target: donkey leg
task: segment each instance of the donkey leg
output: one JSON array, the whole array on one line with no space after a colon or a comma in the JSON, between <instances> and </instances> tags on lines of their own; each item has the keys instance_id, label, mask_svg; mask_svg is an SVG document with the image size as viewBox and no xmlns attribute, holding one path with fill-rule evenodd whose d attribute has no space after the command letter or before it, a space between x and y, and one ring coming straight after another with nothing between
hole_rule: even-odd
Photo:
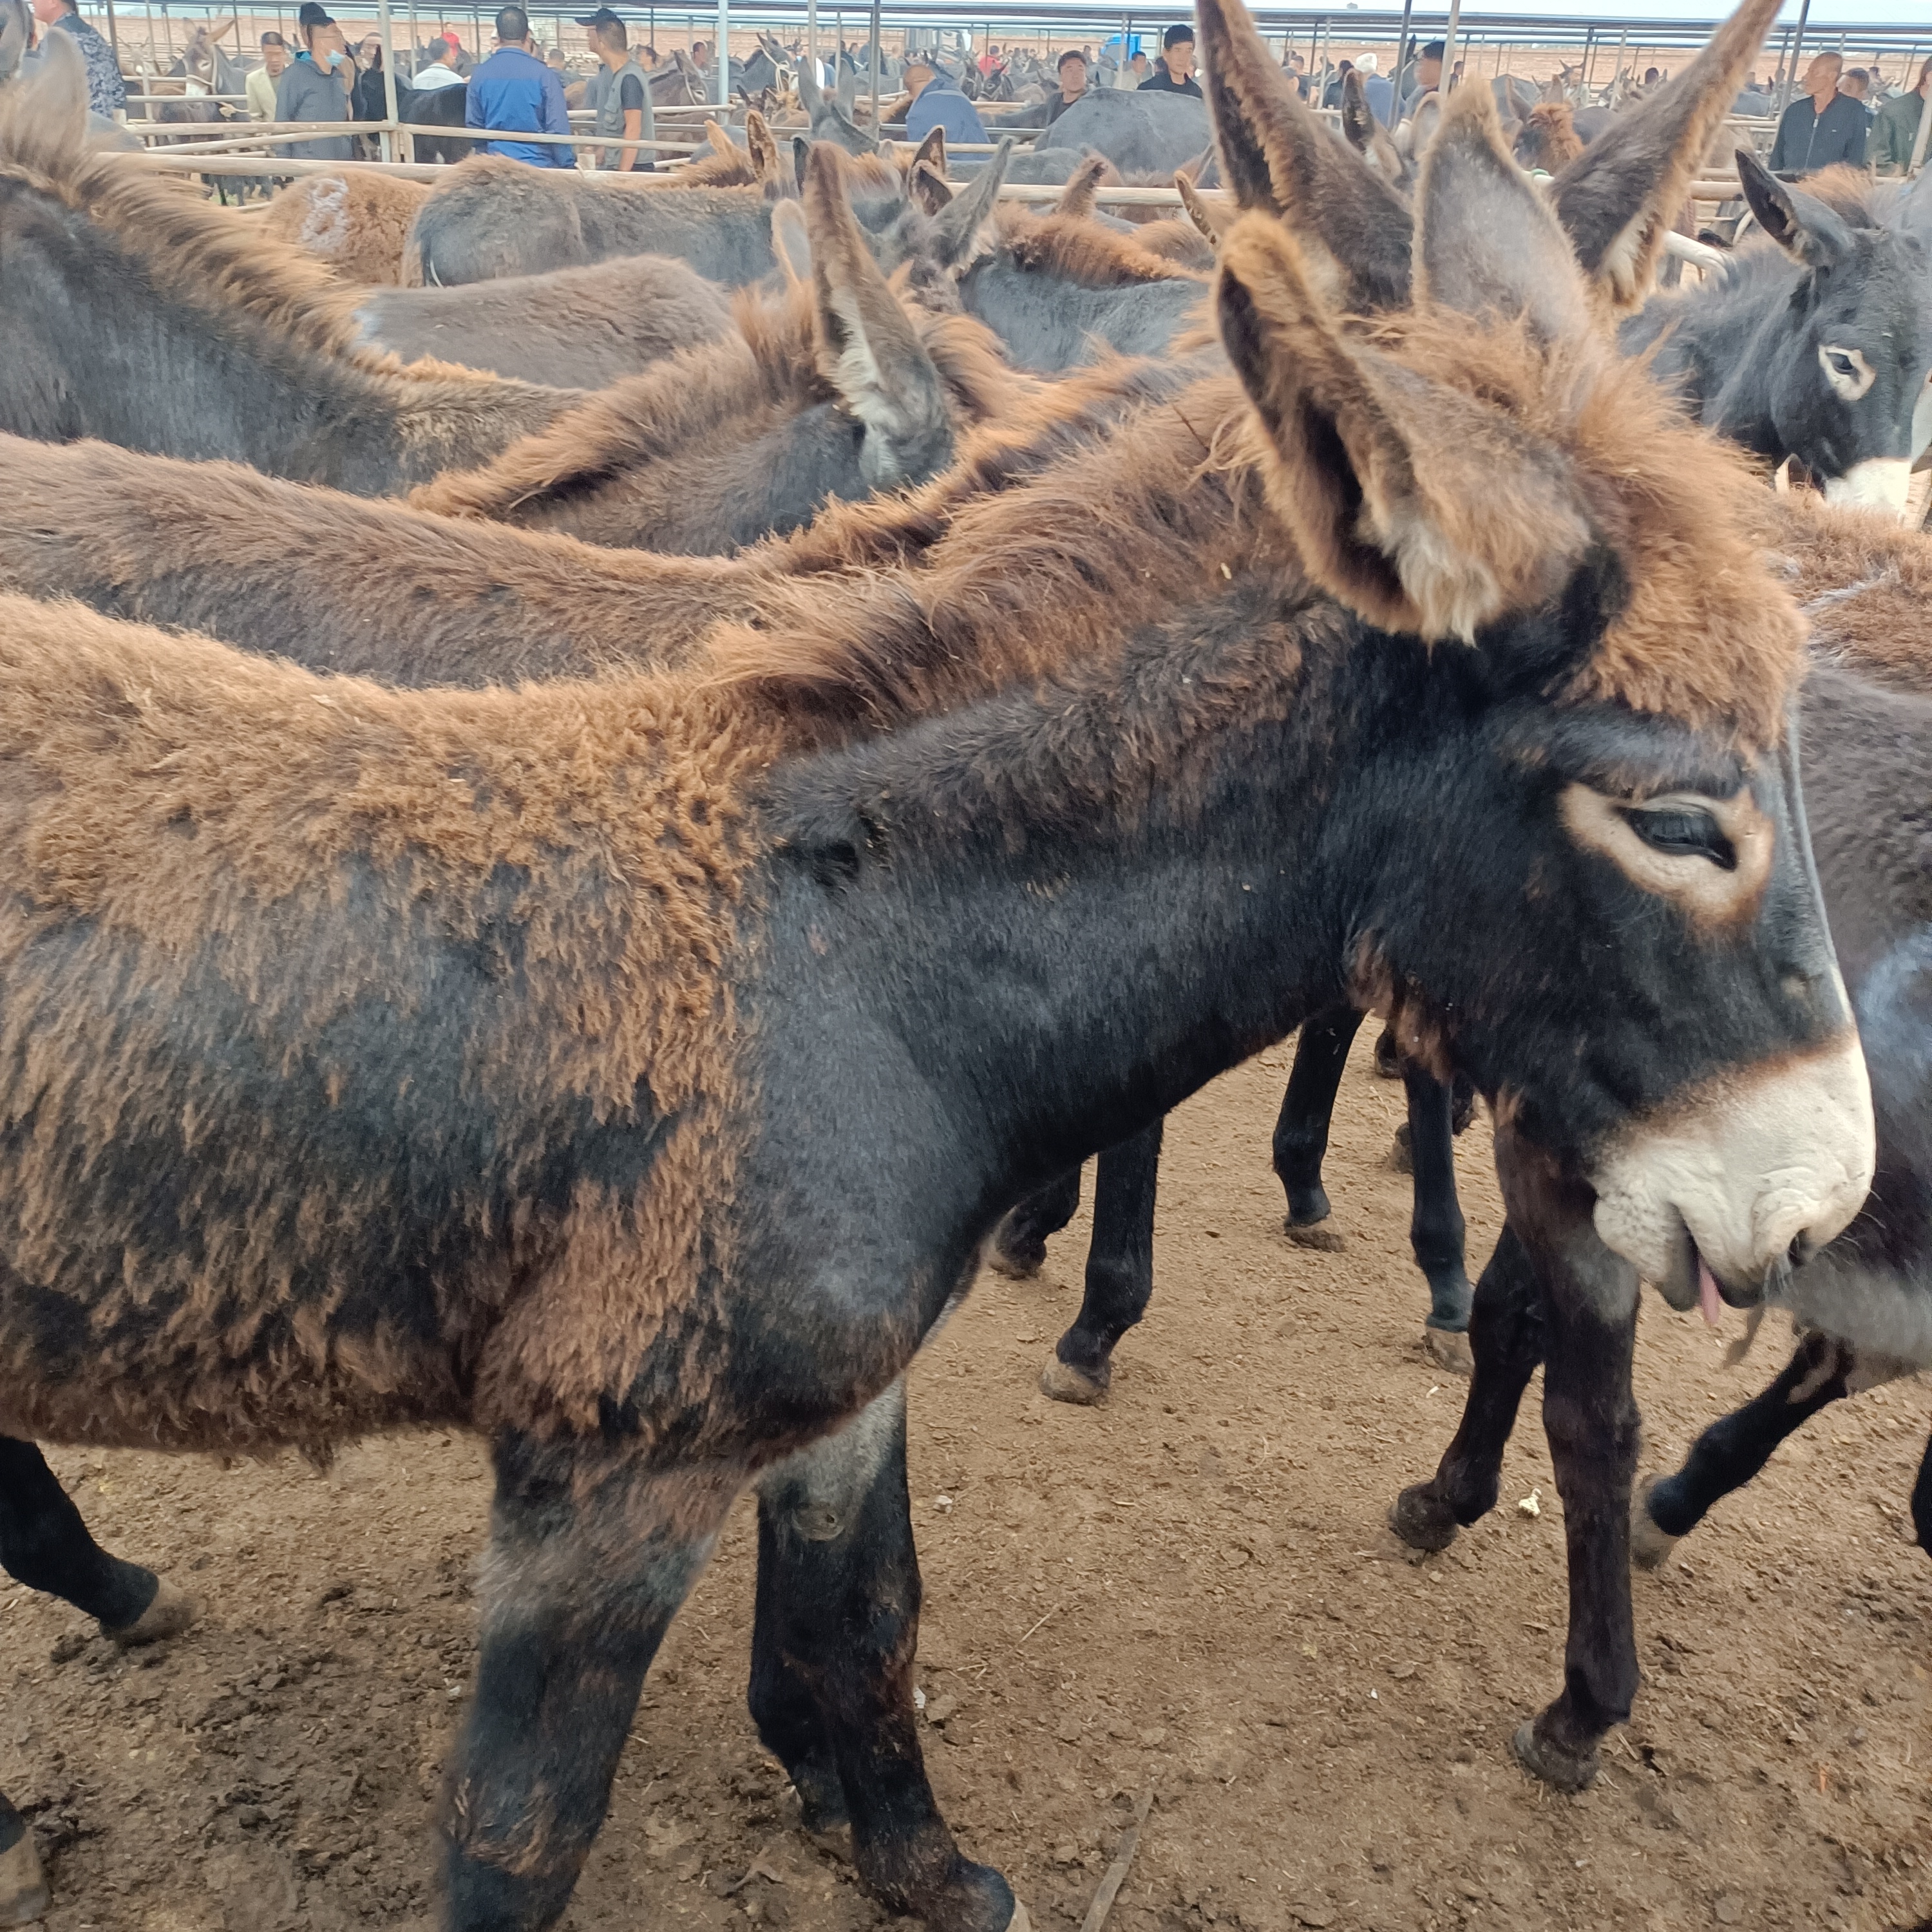
<instances>
[{"instance_id":1,"label":"donkey leg","mask_svg":"<svg viewBox=\"0 0 1932 1932\"><path fill-rule=\"evenodd\" d=\"M997 1272L1016 1280L1036 1276L1045 1263L1047 1238L1066 1227L1078 1211L1082 1170L1078 1166L1027 1197L1007 1213L998 1226L987 1250L987 1262Z\"/></svg>"},{"instance_id":2,"label":"donkey leg","mask_svg":"<svg viewBox=\"0 0 1932 1932\"><path fill-rule=\"evenodd\" d=\"M1929 1438L1911 1496L1910 1507L1918 1543L1929 1555L1932 1555L1932 1438Z\"/></svg>"},{"instance_id":3,"label":"donkey leg","mask_svg":"<svg viewBox=\"0 0 1932 1932\"><path fill-rule=\"evenodd\" d=\"M1472 1356L1467 1336L1472 1312L1472 1290L1466 1273L1464 1221L1457 1196L1454 1166L1451 1088L1412 1064L1403 1070L1411 1132L1413 1180L1411 1238L1414 1258L1429 1282L1432 1305L1425 1326L1425 1342L1432 1357L1443 1366L1461 1375L1471 1372Z\"/></svg>"},{"instance_id":4,"label":"donkey leg","mask_svg":"<svg viewBox=\"0 0 1932 1932\"><path fill-rule=\"evenodd\" d=\"M1760 1395L1714 1424L1699 1437L1677 1473L1646 1481L1638 1495L1633 1520L1632 1556L1642 1568L1656 1568L1718 1500L1751 1480L1761 1472L1778 1444L1820 1410L1848 1394L1847 1377L1854 1360L1850 1348L1814 1330L1803 1336L1786 1369Z\"/></svg>"},{"instance_id":5,"label":"donkey leg","mask_svg":"<svg viewBox=\"0 0 1932 1932\"><path fill-rule=\"evenodd\" d=\"M1342 1246L1340 1236L1321 1226L1331 1211L1321 1178L1336 1096L1353 1040L1364 1017L1354 1006L1341 1004L1315 1015L1304 1023L1298 1038L1295 1054L1273 1141L1273 1165L1286 1193L1288 1210L1284 1225L1289 1238L1303 1246L1333 1250Z\"/></svg>"},{"instance_id":6,"label":"donkey leg","mask_svg":"<svg viewBox=\"0 0 1932 1932\"><path fill-rule=\"evenodd\" d=\"M115 1557L99 1547L34 1443L0 1436L0 1566L22 1585L62 1598L98 1620L105 1634L122 1645L140 1645L176 1634L193 1623L196 1610L191 1599L142 1566Z\"/></svg>"},{"instance_id":7,"label":"donkey leg","mask_svg":"<svg viewBox=\"0 0 1932 1932\"><path fill-rule=\"evenodd\" d=\"M474 1699L452 1759L440 1820L448 1932L542 1932L562 1916L606 1810L610 1786L650 1661L711 1550L744 1472L721 1464L653 1473L622 1451L507 1435L497 1442L491 1540L484 1571L482 1646Z\"/></svg>"},{"instance_id":8,"label":"donkey leg","mask_svg":"<svg viewBox=\"0 0 1932 1932\"><path fill-rule=\"evenodd\" d=\"M994 1932L1027 1921L999 1873L963 1858L938 1808L924 1771L911 1690L921 1588L907 1490L904 1384L898 1383L839 1434L780 1464L760 1480L759 1567L750 1706L761 1737L793 1774L810 1828L824 1832L849 1820L854 1863L869 1891L892 1910L918 1916L937 1932Z\"/></svg>"},{"instance_id":9,"label":"donkey leg","mask_svg":"<svg viewBox=\"0 0 1932 1932\"><path fill-rule=\"evenodd\" d=\"M49 1909L50 1899L29 1827L18 1811L0 1793L0 1928L28 1924L41 1918Z\"/></svg>"},{"instance_id":10,"label":"donkey leg","mask_svg":"<svg viewBox=\"0 0 1932 1932\"><path fill-rule=\"evenodd\" d=\"M1472 1371L1469 1390L1457 1428L1432 1479L1402 1491L1389 1514L1390 1526L1401 1539L1417 1548L1436 1551L1448 1546L1461 1526L1474 1522L1494 1507L1498 1493L1502 1455L1514 1426L1522 1394L1544 1352L1543 1294L1526 1253L1511 1224L1506 1221L1495 1250L1474 1291L1471 1330Z\"/></svg>"},{"instance_id":11,"label":"donkey leg","mask_svg":"<svg viewBox=\"0 0 1932 1932\"><path fill-rule=\"evenodd\" d=\"M1111 1383L1111 1354L1121 1335L1143 1318L1154 1283L1152 1246L1163 1120L1101 1154L1097 1165L1092 1236L1085 1274L1083 1303L1074 1323L1058 1342L1054 1356L1042 1372L1041 1388L1055 1400L1090 1405L1105 1398Z\"/></svg>"}]
</instances>

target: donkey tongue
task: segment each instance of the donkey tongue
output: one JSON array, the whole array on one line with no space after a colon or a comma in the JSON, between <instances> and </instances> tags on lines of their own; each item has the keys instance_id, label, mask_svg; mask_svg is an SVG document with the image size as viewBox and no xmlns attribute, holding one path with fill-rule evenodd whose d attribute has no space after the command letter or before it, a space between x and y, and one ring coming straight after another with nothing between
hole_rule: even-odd
<instances>
[{"instance_id":1,"label":"donkey tongue","mask_svg":"<svg viewBox=\"0 0 1932 1932\"><path fill-rule=\"evenodd\" d=\"M1700 1254L1698 1264L1700 1310L1707 1324L1714 1330L1720 1326L1722 1306L1718 1284L1707 1263Z\"/></svg>"}]
</instances>

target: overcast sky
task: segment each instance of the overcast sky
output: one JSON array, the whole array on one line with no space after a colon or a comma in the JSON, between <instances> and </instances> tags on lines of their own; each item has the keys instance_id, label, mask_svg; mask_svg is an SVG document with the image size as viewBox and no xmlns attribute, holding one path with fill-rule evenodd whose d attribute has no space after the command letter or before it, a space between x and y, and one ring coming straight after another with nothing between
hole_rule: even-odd
<instances>
[{"instance_id":1,"label":"overcast sky","mask_svg":"<svg viewBox=\"0 0 1932 1932\"><path fill-rule=\"evenodd\" d=\"M1473 23L1516 14L1563 15L1582 23L1599 20L1617 25L1636 16L1656 20L1708 21L1720 16L1724 9L1711 0L1465 0L1464 14ZM1838 28L1867 25L1924 28L1927 46L1932 50L1932 0L1813 0L1806 28L1808 41L1815 30L1834 34ZM1778 32L1796 25L1798 13L1798 0L1788 0L1778 22ZM1429 10L1441 11L1442 0L1434 0ZM1774 46L1777 34L1768 38Z\"/></svg>"}]
</instances>

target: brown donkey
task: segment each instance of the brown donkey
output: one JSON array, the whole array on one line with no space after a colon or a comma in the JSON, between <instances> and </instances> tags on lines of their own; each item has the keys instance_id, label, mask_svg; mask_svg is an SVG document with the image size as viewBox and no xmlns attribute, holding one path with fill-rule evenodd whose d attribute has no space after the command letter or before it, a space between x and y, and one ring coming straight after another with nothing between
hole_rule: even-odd
<instances>
[{"instance_id":1,"label":"brown donkey","mask_svg":"<svg viewBox=\"0 0 1932 1932\"><path fill-rule=\"evenodd\" d=\"M488 1430L498 1474L478 1684L444 1802L446 1922L464 1931L554 1924L596 1828L646 1667L738 1488L755 1480L775 1501L759 1722L808 1799L850 1807L862 1870L884 1899L946 1928L994 1932L1014 1915L1004 1883L959 1857L920 1774L909 1689L919 1590L904 1524L898 1377L1012 1198L1147 1120L1353 982L1380 990L1420 1048L1467 1070L1498 1108L1511 1207L1604 1309L1701 1258L1743 1299L1795 1239L1825 1239L1853 1211L1870 1165L1870 1107L1810 877L1784 735L1798 627L1738 524L1741 475L1602 342L1566 242L1538 203L1473 231L1516 178L1484 128L1439 150L1420 220L1426 301L1373 339L1348 331L1273 219L1250 214L1228 236L1216 306L1248 404L1248 457L1206 487L1250 533L1245 554L1181 580L1096 580L1092 550L1173 543L1132 473L1094 463L966 507L950 535L1031 496L1026 571L982 556L982 602L946 604L924 572L844 582L794 620L692 670L485 692L392 692L21 599L0 606L0 836L17 890L0 914L0 1432L234 1450L424 1422ZM1730 872L1683 845L1686 822L1738 853Z\"/></svg>"}]
</instances>

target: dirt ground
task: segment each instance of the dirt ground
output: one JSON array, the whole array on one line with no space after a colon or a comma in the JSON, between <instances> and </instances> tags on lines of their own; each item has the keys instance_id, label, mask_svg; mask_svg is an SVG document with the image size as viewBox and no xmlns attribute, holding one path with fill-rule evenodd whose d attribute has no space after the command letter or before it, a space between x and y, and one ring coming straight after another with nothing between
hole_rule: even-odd
<instances>
[{"instance_id":1,"label":"dirt ground","mask_svg":"<svg viewBox=\"0 0 1932 1932\"><path fill-rule=\"evenodd\" d=\"M1151 1315L1122 1346L1111 1404L1097 1412L1054 1406L1036 1391L1036 1370L1077 1304L1085 1220L1058 1240L1042 1280L1018 1286L988 1274L914 1374L912 1486L928 1604L921 1648L928 1762L962 1843L1007 1872L1043 1932L1072 1932L1141 1791L1157 1798L1111 1924L1124 1932L1292 1932L1305 1928L1911 1928L1932 1914L1932 1562L1910 1544L1906 1498L1932 1415L1925 1383L1881 1390L1823 1417L1636 1590L1645 1690L1604 1778L1580 1798L1550 1795L1514 1768L1508 1735L1558 1688L1564 1612L1562 1514L1532 1403L1506 1466L1502 1508L1440 1557L1412 1560L1382 1520L1396 1490L1432 1469L1462 1396L1417 1346L1426 1295L1405 1248L1409 1189L1385 1161L1400 1089L1368 1077L1366 1031L1340 1108L1328 1178L1344 1252L1290 1247L1266 1153L1288 1055L1277 1050L1200 1095L1169 1126ZM164 1568L206 1600L200 1626L160 1653L122 1658L67 1606L0 1586L0 1786L34 1809L57 1895L50 1932L326 1932L360 1926L427 1928L429 1809L474 1657L469 1577L486 1514L482 1455L470 1441L430 1437L366 1444L323 1477L297 1462L231 1469L132 1454L60 1454L54 1462L104 1542ZM784 1785L744 1712L754 1538L743 1505L653 1672L607 1823L566 1924L577 1932L675 1924L694 1932L867 1932L885 1916L789 1826ZM1638 1352L1650 1466L1670 1464L1701 1426L1768 1379L1784 1356L1771 1328L1742 1368L1723 1366L1723 1341L1650 1300ZM1472 1255L1486 1255L1500 1214L1480 1123L1460 1150Z\"/></svg>"}]
</instances>

